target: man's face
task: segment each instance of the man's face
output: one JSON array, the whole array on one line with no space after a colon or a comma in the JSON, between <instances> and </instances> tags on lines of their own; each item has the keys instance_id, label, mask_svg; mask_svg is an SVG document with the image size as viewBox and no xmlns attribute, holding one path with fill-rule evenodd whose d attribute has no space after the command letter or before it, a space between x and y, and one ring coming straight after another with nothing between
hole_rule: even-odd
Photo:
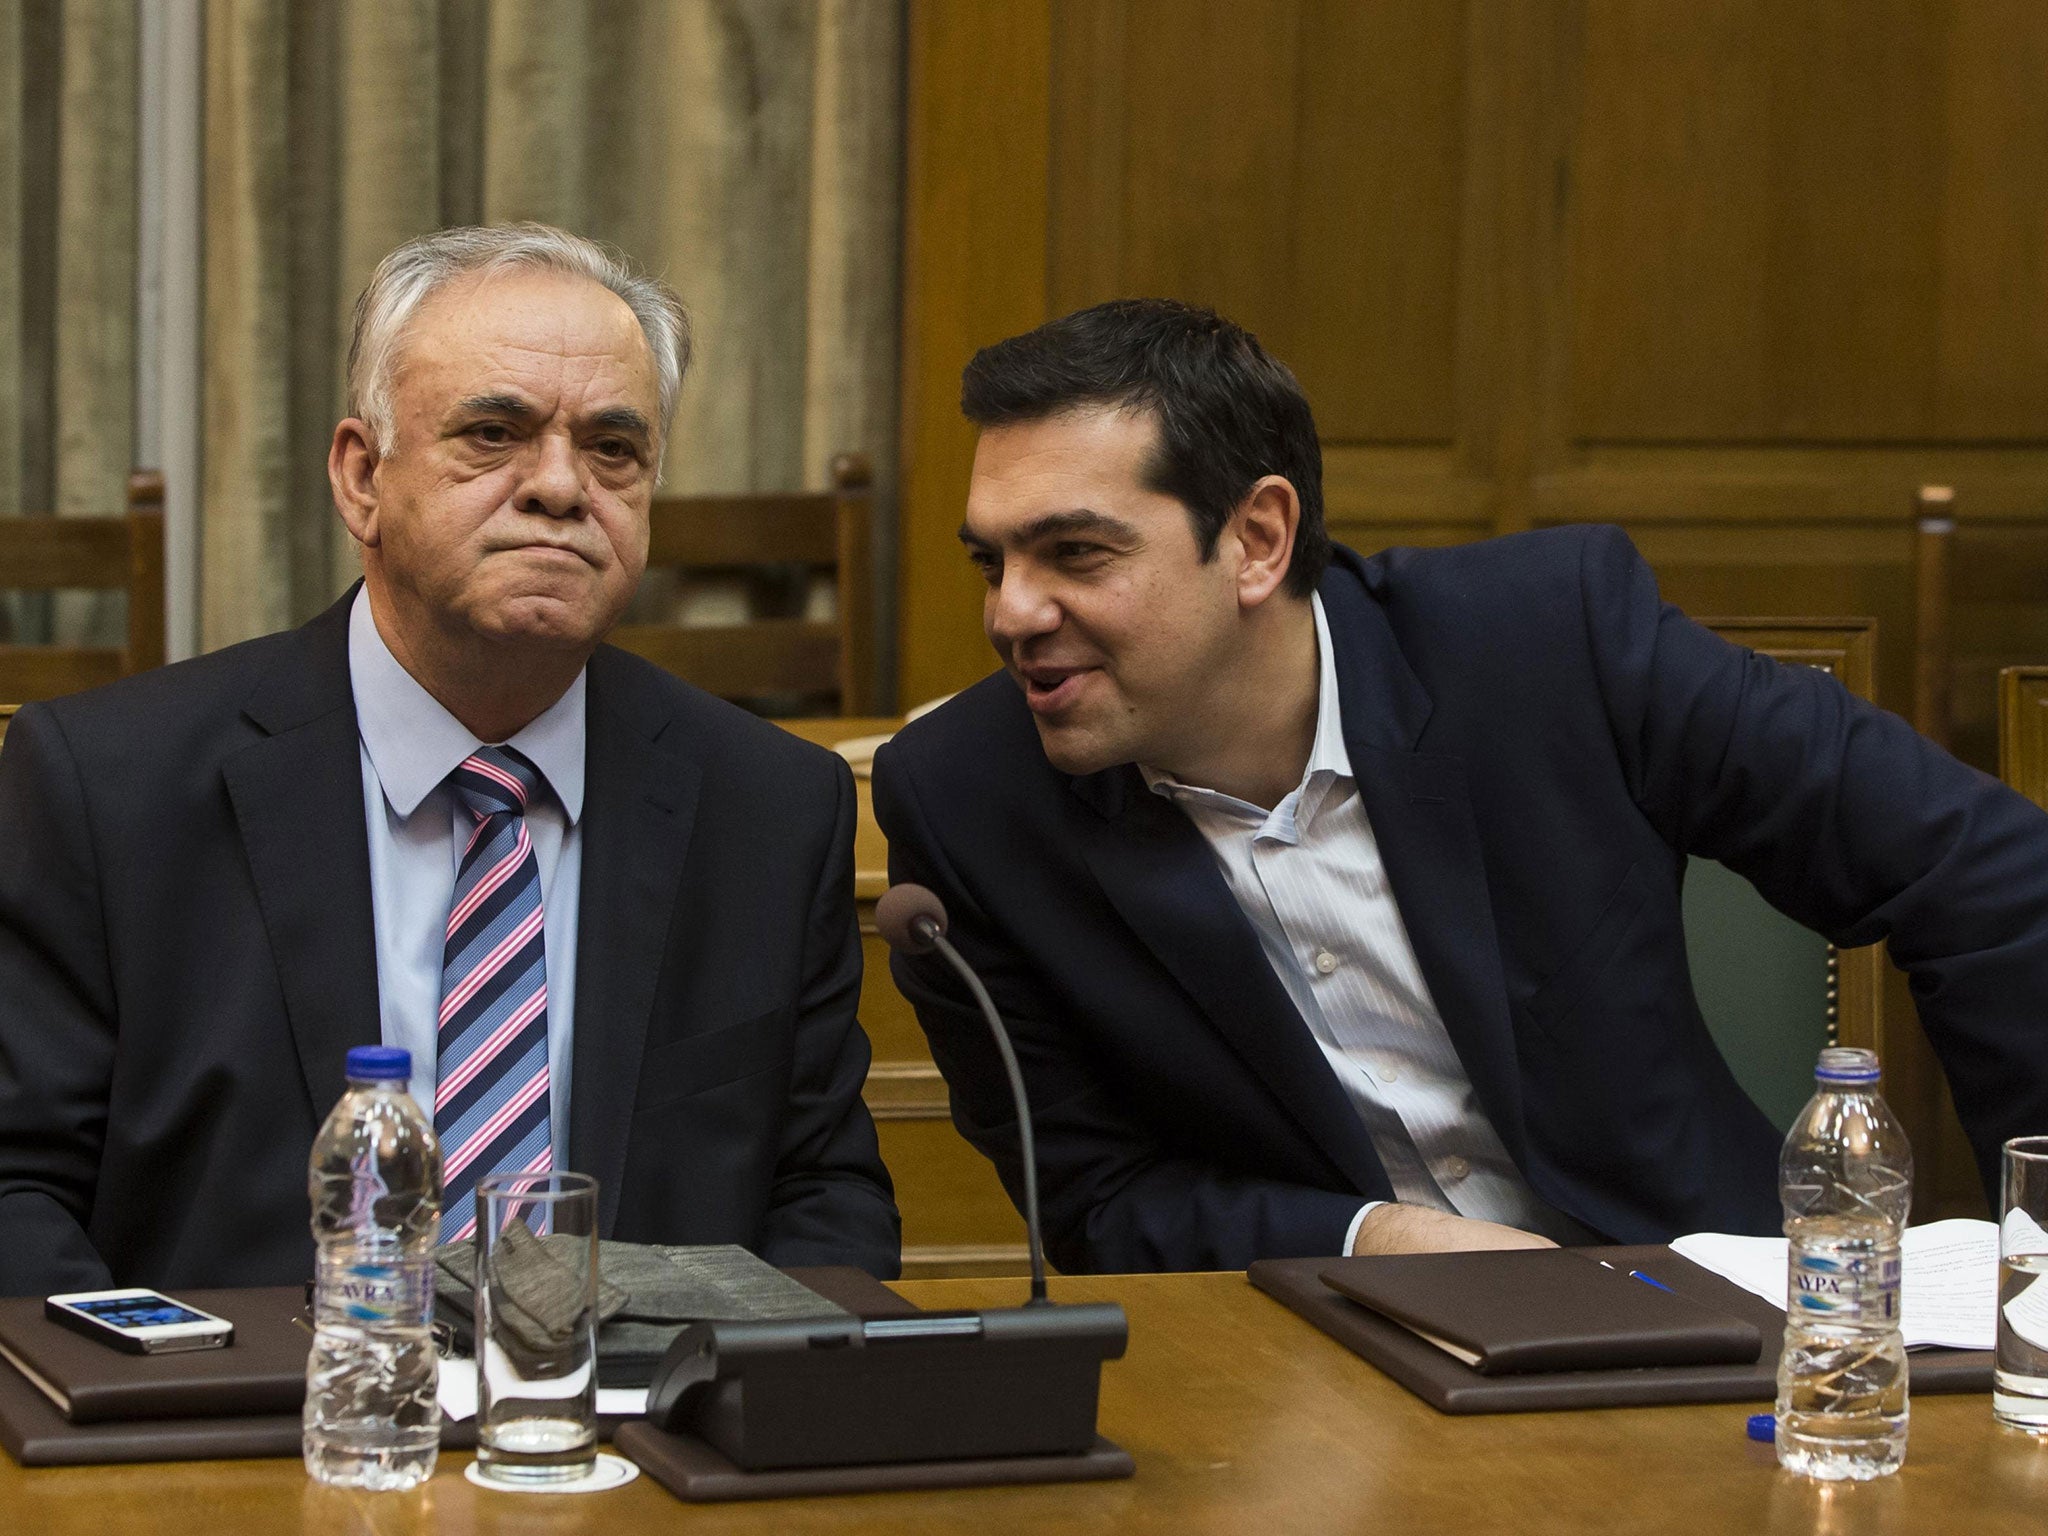
<instances>
[{"instance_id":1,"label":"man's face","mask_svg":"<svg viewBox=\"0 0 2048 1536\"><path fill-rule=\"evenodd\" d=\"M401 340L393 388L393 442L374 470L364 561L394 601L443 631L467 631L487 640L589 648L611 627L635 589L648 557L648 514L657 468L658 387L651 353L636 318L622 300L594 281L552 272L515 271L450 283L423 302Z\"/></svg>"},{"instance_id":2,"label":"man's face","mask_svg":"<svg viewBox=\"0 0 2048 1536\"><path fill-rule=\"evenodd\" d=\"M1134 760L1169 771L1203 756L1216 723L1216 681L1232 665L1240 611L1228 539L1215 560L1203 562L1188 511L1176 498L1144 487L1141 477L1158 437L1152 413L1091 406L1041 420L991 427L979 437L961 538L987 581L983 627L1006 667L1022 687L1049 760L1063 772L1080 775Z\"/></svg>"}]
</instances>

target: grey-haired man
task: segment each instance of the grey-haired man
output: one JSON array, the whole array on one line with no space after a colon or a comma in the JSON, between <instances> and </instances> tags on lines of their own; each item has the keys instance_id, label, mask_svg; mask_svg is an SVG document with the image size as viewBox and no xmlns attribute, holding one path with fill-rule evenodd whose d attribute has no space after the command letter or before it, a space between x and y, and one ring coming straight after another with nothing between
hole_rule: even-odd
<instances>
[{"instance_id":1,"label":"grey-haired man","mask_svg":"<svg viewBox=\"0 0 2048 1536\"><path fill-rule=\"evenodd\" d=\"M523 226L427 235L387 257L357 307L348 417L336 429L328 466L337 509L363 551L364 583L308 626L19 714L0 760L0 1294L132 1283L178 1286L295 1282L311 1270L303 1171L317 1124L341 1091L344 1049L378 1039L413 1051L414 1088L444 1140L451 1196L442 1235L460 1235L467 1192L488 1172L569 1166L599 1177L604 1236L652 1242L739 1242L782 1264L851 1263L888 1276L898 1265L898 1221L861 1092L869 1050L854 1016L861 969L851 897L852 781L840 762L602 643L645 567L651 495L689 344L675 297L574 235Z\"/></svg>"}]
</instances>

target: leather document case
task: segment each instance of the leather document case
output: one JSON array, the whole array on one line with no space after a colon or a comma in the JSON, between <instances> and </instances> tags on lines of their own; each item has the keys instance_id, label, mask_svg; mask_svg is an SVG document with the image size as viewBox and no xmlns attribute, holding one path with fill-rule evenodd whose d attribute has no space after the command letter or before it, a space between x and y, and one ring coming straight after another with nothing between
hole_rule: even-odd
<instances>
[{"instance_id":1,"label":"leather document case","mask_svg":"<svg viewBox=\"0 0 2048 1536\"><path fill-rule=\"evenodd\" d=\"M1657 1245L1571 1250L1626 1270L1640 1270L1707 1308L1749 1321L1761 1334L1762 1352L1753 1362L1623 1369L1583 1369L1484 1375L1408 1329L1331 1288L1321 1276L1343 1261L1328 1257L1260 1261L1252 1265L1247 1278L1258 1287L1440 1411L1461 1414L1723 1402L1770 1402L1785 1322L1782 1310ZM1911 1392L1989 1392L1992 1366L1989 1351L1916 1350L1910 1354Z\"/></svg>"},{"instance_id":2,"label":"leather document case","mask_svg":"<svg viewBox=\"0 0 2048 1536\"><path fill-rule=\"evenodd\" d=\"M79 1425L146 1419L298 1413L304 1394L304 1379L311 1334L300 1320L306 1300L302 1287L187 1291L178 1296L235 1324L234 1342L223 1348L157 1355L123 1353L47 1320L40 1297L0 1298L0 1356L40 1387L64 1419Z\"/></svg>"},{"instance_id":3,"label":"leather document case","mask_svg":"<svg viewBox=\"0 0 2048 1536\"><path fill-rule=\"evenodd\" d=\"M69 1421L45 1392L14 1367L0 1360L0 1447L22 1466L299 1456L305 1361L312 1335L294 1320L305 1306L302 1286L255 1289L179 1291L177 1295L236 1323L236 1343L223 1350L150 1357L125 1354L48 1324L39 1298L0 1299L0 1342L42 1336L27 1329L28 1320L90 1357L77 1372L38 1341L22 1358L73 1401L95 1404L93 1422ZM835 1268L794 1268L785 1273L841 1306L860 1315L886 1315L917 1310L863 1271ZM443 1424L443 1449L468 1449L476 1443L474 1419ZM208 1361L217 1375L174 1375ZM600 1418L600 1432L610 1433L620 1421ZM261 1343L243 1356L244 1344L262 1335ZM127 1416L110 1418L108 1404ZM244 1405L266 1403L261 1412Z\"/></svg>"},{"instance_id":4,"label":"leather document case","mask_svg":"<svg viewBox=\"0 0 2048 1536\"><path fill-rule=\"evenodd\" d=\"M1762 1333L1755 1323L1636 1278L1580 1252L1553 1248L1347 1258L1330 1261L1320 1273L1324 1284L1414 1331L1486 1376L1539 1372L1754 1363L1762 1352Z\"/></svg>"}]
</instances>

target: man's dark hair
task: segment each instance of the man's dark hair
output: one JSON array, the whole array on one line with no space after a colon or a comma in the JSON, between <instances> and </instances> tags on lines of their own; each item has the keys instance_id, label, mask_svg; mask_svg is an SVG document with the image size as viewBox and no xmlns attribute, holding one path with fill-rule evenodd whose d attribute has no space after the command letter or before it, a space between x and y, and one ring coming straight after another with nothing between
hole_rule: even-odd
<instances>
[{"instance_id":1,"label":"man's dark hair","mask_svg":"<svg viewBox=\"0 0 2048 1536\"><path fill-rule=\"evenodd\" d=\"M1297 493L1301 510L1285 590L1299 599L1311 595L1331 556L1323 515L1320 448L1310 407L1292 373L1263 349L1253 335L1210 310L1165 299L1126 299L1098 304L979 350L962 374L962 410L980 428L1039 420L1079 407L1110 406L1149 411L1159 423L1159 445L1145 473L1146 487L1181 500L1189 512L1203 560L1213 558L1222 529L1261 476L1285 476Z\"/></svg>"}]
</instances>

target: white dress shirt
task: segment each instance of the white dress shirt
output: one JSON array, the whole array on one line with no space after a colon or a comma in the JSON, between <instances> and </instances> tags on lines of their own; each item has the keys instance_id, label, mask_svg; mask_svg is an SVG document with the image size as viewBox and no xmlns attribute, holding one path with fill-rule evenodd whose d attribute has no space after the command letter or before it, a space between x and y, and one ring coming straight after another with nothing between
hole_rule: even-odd
<instances>
[{"instance_id":1,"label":"white dress shirt","mask_svg":"<svg viewBox=\"0 0 2048 1536\"><path fill-rule=\"evenodd\" d=\"M1208 842L1233 896L1257 934L1265 954L1360 1117L1399 1200L1570 1240L1586 1240L1583 1231L1536 1196L1513 1163L1478 1100L1430 994L1384 869L1345 746L1333 651L1321 599L1312 598L1319 663L1318 710L1313 746L1301 783L1269 811L1218 791L1187 785L1140 765L1147 786L1177 804ZM1343 1252L1350 1252L1363 1217L1380 1202L1368 1202L1351 1222Z\"/></svg>"},{"instance_id":2,"label":"white dress shirt","mask_svg":"<svg viewBox=\"0 0 2048 1536\"><path fill-rule=\"evenodd\" d=\"M378 633L364 589L356 597L350 619L349 662L358 723L371 878L382 1044L408 1049L412 1056L411 1092L431 1120L437 1079L437 1030L442 991L445 934L460 858L475 824L446 781L449 775L482 744L399 664ZM554 1167L567 1167L576 950L580 885L580 818L584 791L586 679L581 672L561 699L507 742L537 766L549 791L537 795L524 813L541 883L548 992L547 1023Z\"/></svg>"}]
</instances>

